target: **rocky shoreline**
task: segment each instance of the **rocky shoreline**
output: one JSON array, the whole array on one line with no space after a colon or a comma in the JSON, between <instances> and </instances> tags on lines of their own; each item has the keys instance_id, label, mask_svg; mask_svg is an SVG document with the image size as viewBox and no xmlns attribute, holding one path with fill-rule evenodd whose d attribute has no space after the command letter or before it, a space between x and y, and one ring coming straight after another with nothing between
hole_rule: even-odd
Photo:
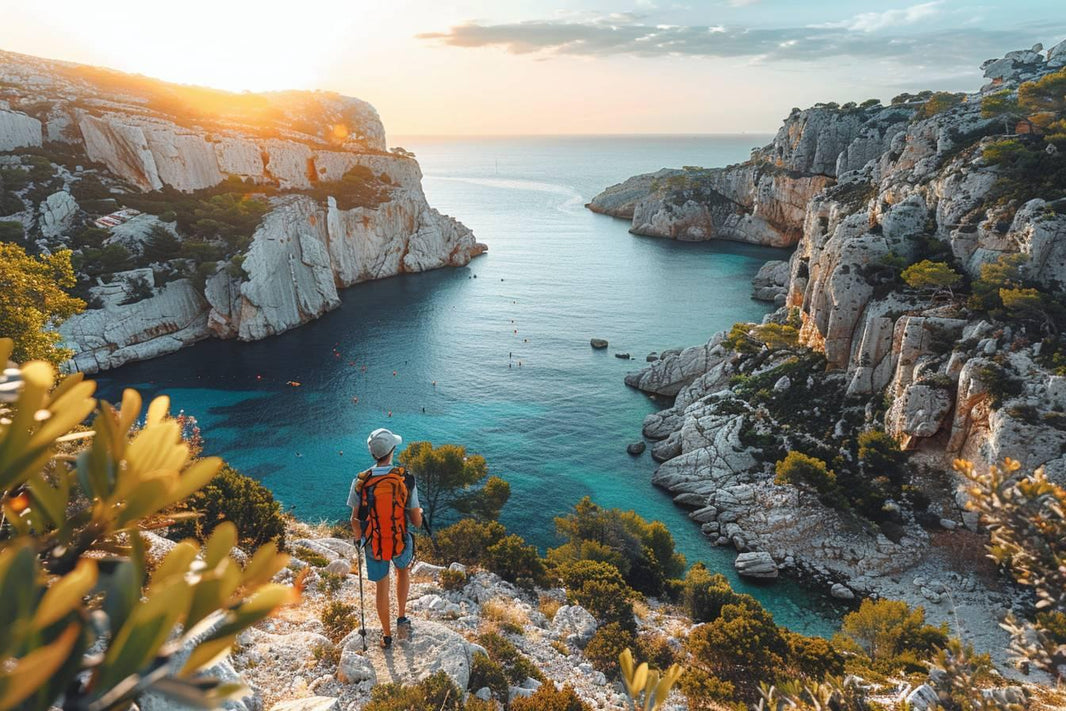
<instances>
[{"instance_id":1,"label":"rocky shoreline","mask_svg":"<svg viewBox=\"0 0 1066 711\"><path fill-rule=\"evenodd\" d=\"M68 247L93 224L107 233L99 249L122 248L138 266L96 276L86 292L91 308L63 323L59 332L74 353L69 368L90 373L161 355L209 337L259 340L306 323L339 306L339 289L364 281L449 266L463 266L486 249L462 223L431 208L422 192L420 166L405 150L386 151L385 131L373 106L361 100L323 92L289 92L228 98L231 103L254 102L253 118L244 119L237 110L217 116L198 110L199 95L182 104L182 87L101 70L0 51L0 85L13 88L0 92L0 152L0 165L13 171L31 164L29 184L7 194L22 205L3 219L20 223L32 248L47 252ZM190 239L172 215L121 210L142 194L160 194L173 200L232 188L245 198L267 200L270 205L245 245L238 245L227 261L191 257L192 264L149 256L150 242L163 231L182 245ZM343 194L354 189L360 198L350 205ZM201 252L226 248L208 241Z\"/></svg>"},{"instance_id":2,"label":"rocky shoreline","mask_svg":"<svg viewBox=\"0 0 1066 711\"><path fill-rule=\"evenodd\" d=\"M1005 132L1002 119L982 116L981 99L1066 67L1066 42L1049 50L1023 50L986 64L987 86L931 112L925 99L794 110L770 145L754 152L750 161L724 169L662 170L607 188L588 208L632 221L632 233L685 240L724 239L797 247L789 262L769 262L753 281L753 296L780 307L760 324L714 335L706 344L663 354L658 361L626 377L626 385L674 400L671 407L646 417L642 431L658 464L651 481L673 494L714 545L731 545L741 554L736 568L755 578L791 574L838 598L887 597L924 605L932 621L945 622L1004 666L1009 637L997 624L1022 599L997 577L983 556L977 516L967 510L965 485L949 470L952 457L972 459L980 468L1010 455L1028 468L1043 467L1053 481L1066 481L1066 431L1059 415L1066 407L1066 382L1022 329L973 311L957 298L905 286L891 271L933 256L957 265L967 283L984 278L982 267L1017 254L1025 278L1060 299L1066 270L1066 213L1032 193L1009 204L999 197L1005 177L983 154ZM855 466L841 446L869 429L882 429L908 454L919 505L888 499L890 526L826 504L819 491L775 481L774 464L789 449L840 451L840 466ZM755 352L740 353L737 341L760 342Z\"/></svg>"}]
</instances>

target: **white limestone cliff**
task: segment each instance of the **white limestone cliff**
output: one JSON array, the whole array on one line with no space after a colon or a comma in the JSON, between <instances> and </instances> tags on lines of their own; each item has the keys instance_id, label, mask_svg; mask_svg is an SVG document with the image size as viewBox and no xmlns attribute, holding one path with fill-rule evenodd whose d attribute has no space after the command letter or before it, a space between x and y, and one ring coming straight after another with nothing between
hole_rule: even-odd
<instances>
[{"instance_id":1,"label":"white limestone cliff","mask_svg":"<svg viewBox=\"0 0 1066 711\"><path fill-rule=\"evenodd\" d=\"M179 225L146 213L109 228L105 246L119 245L141 258L136 271L113 275L88 288L97 307L71 318L59 327L66 346L75 351L69 367L91 373L167 353L207 337L260 339L294 328L339 306L342 288L364 281L449 266L463 266L486 249L464 225L430 207L422 190L420 167L411 156L386 152L385 132L375 108L363 101L326 92L281 92L227 97L222 110L211 109L214 92L140 80L122 84L120 74L105 71L106 82L96 81L100 70L0 51L0 82L20 88L16 104L0 103L0 150L41 147L44 135L65 156L74 155L84 164L71 171L54 161L52 182L61 187L17 217L44 250L69 246L69 234L114 207L89 214L71 195L71 187L92 176L114 199L91 201L121 206L126 193L170 190L191 193L234 181L245 187L259 186L270 205L243 255L218 265L198 289L190 279L174 279L174 264L146 264L144 246L154 230L162 228L181 241ZM342 179L357 167L367 192L349 209ZM172 280L155 289L155 270ZM196 103L208 96L206 108Z\"/></svg>"}]
</instances>

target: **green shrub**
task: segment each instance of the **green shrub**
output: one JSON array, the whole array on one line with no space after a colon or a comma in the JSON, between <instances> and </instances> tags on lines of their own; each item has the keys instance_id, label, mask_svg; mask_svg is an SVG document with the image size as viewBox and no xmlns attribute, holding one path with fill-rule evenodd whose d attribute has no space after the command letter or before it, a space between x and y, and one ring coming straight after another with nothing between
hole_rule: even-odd
<instances>
[{"instance_id":1,"label":"green shrub","mask_svg":"<svg viewBox=\"0 0 1066 711\"><path fill-rule=\"evenodd\" d=\"M468 688L475 691L485 687L490 689L494 698L504 701L508 700L509 682L502 666L481 652L476 652L473 658Z\"/></svg>"},{"instance_id":2,"label":"green shrub","mask_svg":"<svg viewBox=\"0 0 1066 711\"><path fill-rule=\"evenodd\" d=\"M435 540L429 551L436 562L447 565L455 561L467 566L483 566L486 550L506 537L506 528L496 521L479 521L472 519L463 519L435 533Z\"/></svg>"},{"instance_id":3,"label":"green shrub","mask_svg":"<svg viewBox=\"0 0 1066 711\"><path fill-rule=\"evenodd\" d=\"M921 671L925 669L924 662L931 658L937 649L943 647L947 641L947 626L934 627L925 624L925 613L922 607L911 609L905 602L893 600L875 600L865 599L857 611L851 612L844 617L841 630L833 639L834 646L844 651L863 655L875 670L886 674Z\"/></svg>"},{"instance_id":4,"label":"green shrub","mask_svg":"<svg viewBox=\"0 0 1066 711\"><path fill-rule=\"evenodd\" d=\"M962 282L962 276L956 270L945 262L933 261L926 259L911 265L902 271L901 277L906 284L912 288L933 293L944 291L949 293Z\"/></svg>"},{"instance_id":5,"label":"green shrub","mask_svg":"<svg viewBox=\"0 0 1066 711\"><path fill-rule=\"evenodd\" d=\"M581 560L568 561L557 566L553 570L565 589L572 590L580 590L586 582L593 580L624 586L625 582L617 567L601 561L583 559Z\"/></svg>"},{"instance_id":6,"label":"green shrub","mask_svg":"<svg viewBox=\"0 0 1066 711\"><path fill-rule=\"evenodd\" d=\"M489 547L486 551L485 566L505 580L514 583L523 583L530 587L536 584L544 585L546 578L546 571L535 546L526 544L522 538L515 534L510 534Z\"/></svg>"},{"instance_id":7,"label":"green shrub","mask_svg":"<svg viewBox=\"0 0 1066 711\"><path fill-rule=\"evenodd\" d=\"M545 677L530 660L521 653L514 644L496 632L487 632L480 635L477 640L480 645L485 648L490 659L502 668L510 685L518 685L530 678L543 682L545 681Z\"/></svg>"},{"instance_id":8,"label":"green shrub","mask_svg":"<svg viewBox=\"0 0 1066 711\"><path fill-rule=\"evenodd\" d=\"M356 623L356 608L352 605L347 604L337 600L330 600L323 609L320 615L320 619L326 631L326 636L336 643L345 637L354 627Z\"/></svg>"},{"instance_id":9,"label":"green shrub","mask_svg":"<svg viewBox=\"0 0 1066 711\"><path fill-rule=\"evenodd\" d=\"M558 689L551 683L545 683L534 694L526 698L516 698L509 706L510 711L591 711L591 707L584 703L572 688L568 685Z\"/></svg>"},{"instance_id":10,"label":"green shrub","mask_svg":"<svg viewBox=\"0 0 1066 711\"><path fill-rule=\"evenodd\" d=\"M320 568L326 567L330 563L330 559L324 555L313 550L305 546L297 546L293 553L301 560L313 567Z\"/></svg>"},{"instance_id":11,"label":"green shrub","mask_svg":"<svg viewBox=\"0 0 1066 711\"><path fill-rule=\"evenodd\" d=\"M25 235L23 224L18 221L0 221L0 242L21 243L24 241Z\"/></svg>"},{"instance_id":12,"label":"green shrub","mask_svg":"<svg viewBox=\"0 0 1066 711\"><path fill-rule=\"evenodd\" d=\"M340 575L332 574L325 571L321 571L318 586L319 591L329 596L336 594L342 586L345 580L346 575Z\"/></svg>"},{"instance_id":13,"label":"green shrub","mask_svg":"<svg viewBox=\"0 0 1066 711\"><path fill-rule=\"evenodd\" d=\"M648 522L633 511L600 508L586 496L575 507L573 513L555 519L557 532L567 542L549 551L548 560L555 565L584 559L599 560L616 566L630 587L647 594L660 594L664 589L667 580L679 576L685 569L685 558L676 551L672 536L660 521Z\"/></svg>"},{"instance_id":14,"label":"green shrub","mask_svg":"<svg viewBox=\"0 0 1066 711\"><path fill-rule=\"evenodd\" d=\"M241 473L229 466L224 466L206 487L189 497L177 510L201 514L199 518L175 523L170 530L170 537L177 540L188 537L202 539L207 536L223 521L232 521L238 528L241 545L257 546L272 540L283 548L285 541L285 521L280 504L274 497L271 491L256 480Z\"/></svg>"},{"instance_id":15,"label":"green shrub","mask_svg":"<svg viewBox=\"0 0 1066 711\"><path fill-rule=\"evenodd\" d=\"M440 671L414 685L406 686L399 683L392 683L375 686L371 693L371 700L363 707L364 711L464 711L463 693L445 672Z\"/></svg>"},{"instance_id":16,"label":"green shrub","mask_svg":"<svg viewBox=\"0 0 1066 711\"><path fill-rule=\"evenodd\" d=\"M709 622L718 618L723 607L728 604L736 604L743 596L734 591L725 577L720 574L711 574L702 563L697 563L691 568L680 586L680 604L688 616L695 622Z\"/></svg>"},{"instance_id":17,"label":"green shrub","mask_svg":"<svg viewBox=\"0 0 1066 711\"><path fill-rule=\"evenodd\" d=\"M780 630L774 623L771 615L757 604L726 604L717 618L696 628L690 633L686 646L689 656L689 668L702 671L706 680L713 679L732 684L741 700L749 702L754 700L760 681L772 680L787 658L788 646Z\"/></svg>"},{"instance_id":18,"label":"green shrub","mask_svg":"<svg viewBox=\"0 0 1066 711\"><path fill-rule=\"evenodd\" d=\"M663 634L649 631L641 633L637 638L635 650L637 657L646 661L651 668L662 670L670 668L677 660L677 656L667 637Z\"/></svg>"},{"instance_id":19,"label":"green shrub","mask_svg":"<svg viewBox=\"0 0 1066 711\"><path fill-rule=\"evenodd\" d=\"M790 451L783 460L777 462L775 466L775 482L779 484L790 484L794 486L807 485L824 495L833 492L836 488L836 476L834 472L829 470L825 462L815 457L809 456L797 451Z\"/></svg>"},{"instance_id":20,"label":"green shrub","mask_svg":"<svg viewBox=\"0 0 1066 711\"><path fill-rule=\"evenodd\" d=\"M919 120L929 118L949 110L961 104L965 99L965 94L945 92L936 92L924 102L916 113L915 118Z\"/></svg>"},{"instance_id":21,"label":"green shrub","mask_svg":"<svg viewBox=\"0 0 1066 711\"><path fill-rule=\"evenodd\" d=\"M625 627L616 622L612 622L599 627L588 642L584 650L584 655L594 667L611 678L615 676L619 670L619 655L625 650L635 646L637 639L633 630Z\"/></svg>"},{"instance_id":22,"label":"green shrub","mask_svg":"<svg viewBox=\"0 0 1066 711\"><path fill-rule=\"evenodd\" d=\"M633 605L634 593L628 586L597 580L586 581L579 590L568 590L568 598L574 603L580 605L593 615L602 624L617 623L627 629L634 630L635 626Z\"/></svg>"},{"instance_id":23,"label":"green shrub","mask_svg":"<svg viewBox=\"0 0 1066 711\"><path fill-rule=\"evenodd\" d=\"M829 641L819 637L809 637L787 630L783 634L789 650L788 654L789 666L800 676L818 681L822 681L829 677L841 677L844 673L844 658L833 646Z\"/></svg>"}]
</instances>

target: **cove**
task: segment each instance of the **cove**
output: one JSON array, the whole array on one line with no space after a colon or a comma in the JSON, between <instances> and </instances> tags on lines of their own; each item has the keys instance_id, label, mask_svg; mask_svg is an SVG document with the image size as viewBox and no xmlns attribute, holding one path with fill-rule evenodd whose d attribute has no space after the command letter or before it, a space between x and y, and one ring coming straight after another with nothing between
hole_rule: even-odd
<instances>
[{"instance_id":1,"label":"cove","mask_svg":"<svg viewBox=\"0 0 1066 711\"><path fill-rule=\"evenodd\" d=\"M556 544L553 521L586 494L603 506L627 508L667 524L689 562L702 561L757 598L785 625L808 634L831 634L838 615L826 602L785 581L768 587L747 584L734 576L732 550L714 549L670 497L649 484L654 461L625 454L625 443L639 439L642 418L663 405L623 385L624 374L641 366L647 353L706 341L712 333L741 320L759 320L769 308L750 299L750 279L765 260L783 258L786 251L729 243L686 244L629 235L626 223L586 211L582 205L601 189L636 173L689 163L713 167L743 160L766 136L628 137L402 138L390 141L415 152L426 176L424 186L431 205L465 222L491 250L466 268L397 277L347 288L340 309L294 331L258 343L208 341L166 357L126 366L100 377L104 397L116 400L124 386L138 387L145 395L168 394L179 409L199 419L206 450L265 483L296 516L311 520L347 518L345 499L351 478L367 464L365 435L383 425L411 440L461 444L486 457L491 472L509 480L513 491L501 521L542 549ZM610 340L607 352L589 348L592 336ZM615 352L630 352L635 360L616 359Z\"/></svg>"}]
</instances>

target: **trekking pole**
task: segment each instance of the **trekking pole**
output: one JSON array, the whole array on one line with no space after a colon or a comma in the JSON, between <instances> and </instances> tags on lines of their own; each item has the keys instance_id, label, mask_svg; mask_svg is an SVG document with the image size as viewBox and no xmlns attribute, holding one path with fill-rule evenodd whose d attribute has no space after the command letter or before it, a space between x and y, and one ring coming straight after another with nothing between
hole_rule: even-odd
<instances>
[{"instance_id":1,"label":"trekking pole","mask_svg":"<svg viewBox=\"0 0 1066 711\"><path fill-rule=\"evenodd\" d=\"M359 633L362 640L362 650L365 654L368 650L367 639L367 631L365 625L365 610L364 589L362 569L363 546L357 543L357 572L359 581L360 601L360 628Z\"/></svg>"}]
</instances>

